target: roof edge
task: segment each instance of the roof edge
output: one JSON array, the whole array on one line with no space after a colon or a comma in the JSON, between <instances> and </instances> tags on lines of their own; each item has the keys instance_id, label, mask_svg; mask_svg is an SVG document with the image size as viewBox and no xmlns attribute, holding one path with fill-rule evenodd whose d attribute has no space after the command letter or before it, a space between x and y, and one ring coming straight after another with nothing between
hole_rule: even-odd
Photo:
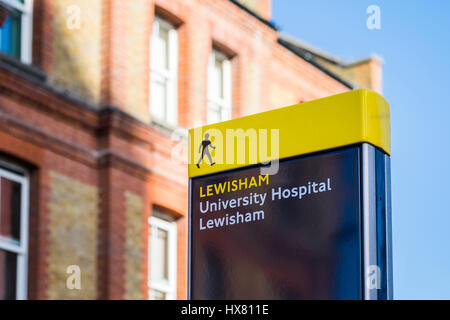
<instances>
[{"instance_id":1,"label":"roof edge","mask_svg":"<svg viewBox=\"0 0 450 320\"><path fill-rule=\"evenodd\" d=\"M295 38L291 36L281 32L279 32L279 38L286 42L310 52L315 55L320 57L343 68L347 68L373 60L380 62L378 63L384 63L384 59L380 55L373 53L368 57L363 58L351 61L346 61L336 56L318 48L304 41Z\"/></svg>"},{"instance_id":2,"label":"roof edge","mask_svg":"<svg viewBox=\"0 0 450 320\"><path fill-rule=\"evenodd\" d=\"M330 77L339 82L345 86L350 89L358 89L359 87L358 85L346 79L345 79L334 73L328 69L305 56L296 51L291 47L289 42L280 38L279 37L278 42L278 43L294 54L301 58Z\"/></svg>"},{"instance_id":3,"label":"roof edge","mask_svg":"<svg viewBox=\"0 0 450 320\"><path fill-rule=\"evenodd\" d=\"M236 0L229 0L231 3L237 6L241 9L257 19L272 29L276 31L278 31L278 27L272 22L264 18L257 13L240 3Z\"/></svg>"},{"instance_id":4,"label":"roof edge","mask_svg":"<svg viewBox=\"0 0 450 320\"><path fill-rule=\"evenodd\" d=\"M294 45L304 49L321 57L324 59L336 64L341 65L345 65L347 62L340 58L316 47L304 41L303 41L281 32L279 32L279 38Z\"/></svg>"}]
</instances>

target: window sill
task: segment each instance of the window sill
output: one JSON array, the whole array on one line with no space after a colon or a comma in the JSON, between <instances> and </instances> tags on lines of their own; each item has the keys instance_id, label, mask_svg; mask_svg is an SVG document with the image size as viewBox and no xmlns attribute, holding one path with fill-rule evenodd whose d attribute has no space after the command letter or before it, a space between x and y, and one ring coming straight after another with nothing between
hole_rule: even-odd
<instances>
[{"instance_id":1,"label":"window sill","mask_svg":"<svg viewBox=\"0 0 450 320\"><path fill-rule=\"evenodd\" d=\"M14 72L22 75L27 78L29 78L43 82L47 81L47 74L42 70L36 67L26 64L25 64L16 58L0 51L0 65L5 67L10 70Z\"/></svg>"},{"instance_id":2,"label":"window sill","mask_svg":"<svg viewBox=\"0 0 450 320\"><path fill-rule=\"evenodd\" d=\"M188 132L186 128L176 125L171 124L163 120L152 118L150 122L152 126L156 127L161 131L169 135L170 133L170 135L175 132L176 132L177 135L182 137L183 139L187 139L188 135Z\"/></svg>"}]
</instances>

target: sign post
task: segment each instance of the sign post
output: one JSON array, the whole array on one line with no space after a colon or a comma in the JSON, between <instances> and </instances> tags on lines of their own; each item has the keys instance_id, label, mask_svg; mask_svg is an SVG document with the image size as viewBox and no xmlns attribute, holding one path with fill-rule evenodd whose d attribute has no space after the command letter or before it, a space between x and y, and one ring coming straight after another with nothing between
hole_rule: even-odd
<instances>
[{"instance_id":1,"label":"sign post","mask_svg":"<svg viewBox=\"0 0 450 320\"><path fill-rule=\"evenodd\" d=\"M193 129L189 133L189 299L392 299L392 283L390 181L390 139L389 106L381 96L367 89L360 89L326 98Z\"/></svg>"}]
</instances>

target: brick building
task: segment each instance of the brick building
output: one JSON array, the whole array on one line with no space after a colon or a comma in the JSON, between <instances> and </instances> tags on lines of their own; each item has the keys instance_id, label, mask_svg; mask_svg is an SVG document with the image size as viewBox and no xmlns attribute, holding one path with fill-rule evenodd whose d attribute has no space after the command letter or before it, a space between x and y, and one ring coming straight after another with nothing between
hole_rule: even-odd
<instances>
[{"instance_id":1,"label":"brick building","mask_svg":"<svg viewBox=\"0 0 450 320\"><path fill-rule=\"evenodd\" d=\"M33 0L0 0L0 299L143 299L185 298L187 292L187 168L177 157L187 147L183 129L206 122L214 122L331 95L362 86L381 91L381 61L376 57L348 63L285 35L281 35L270 21L270 0ZM67 279L77 274L79 266L81 289L68 289Z\"/></svg>"}]
</instances>

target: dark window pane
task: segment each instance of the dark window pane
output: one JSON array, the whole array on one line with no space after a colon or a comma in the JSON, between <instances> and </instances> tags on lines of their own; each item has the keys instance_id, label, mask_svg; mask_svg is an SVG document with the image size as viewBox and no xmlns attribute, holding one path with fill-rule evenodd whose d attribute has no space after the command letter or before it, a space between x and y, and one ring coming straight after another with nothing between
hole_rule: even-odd
<instances>
[{"instance_id":1,"label":"dark window pane","mask_svg":"<svg viewBox=\"0 0 450 320\"><path fill-rule=\"evenodd\" d=\"M19 59L20 59L21 53L21 14L19 11L15 10L11 18L12 19L11 28L11 55Z\"/></svg>"},{"instance_id":2,"label":"dark window pane","mask_svg":"<svg viewBox=\"0 0 450 320\"><path fill-rule=\"evenodd\" d=\"M15 57L20 59L21 53L21 12L17 10L13 10L9 16L0 28L0 50Z\"/></svg>"},{"instance_id":3,"label":"dark window pane","mask_svg":"<svg viewBox=\"0 0 450 320\"><path fill-rule=\"evenodd\" d=\"M20 218L21 186L19 183L6 179L8 178L1 177L0 180L0 236L9 238L19 242L20 236Z\"/></svg>"},{"instance_id":4,"label":"dark window pane","mask_svg":"<svg viewBox=\"0 0 450 320\"><path fill-rule=\"evenodd\" d=\"M0 251L0 300L11 300L16 299L16 281L17 259L17 255L13 253L1 250Z\"/></svg>"}]
</instances>

